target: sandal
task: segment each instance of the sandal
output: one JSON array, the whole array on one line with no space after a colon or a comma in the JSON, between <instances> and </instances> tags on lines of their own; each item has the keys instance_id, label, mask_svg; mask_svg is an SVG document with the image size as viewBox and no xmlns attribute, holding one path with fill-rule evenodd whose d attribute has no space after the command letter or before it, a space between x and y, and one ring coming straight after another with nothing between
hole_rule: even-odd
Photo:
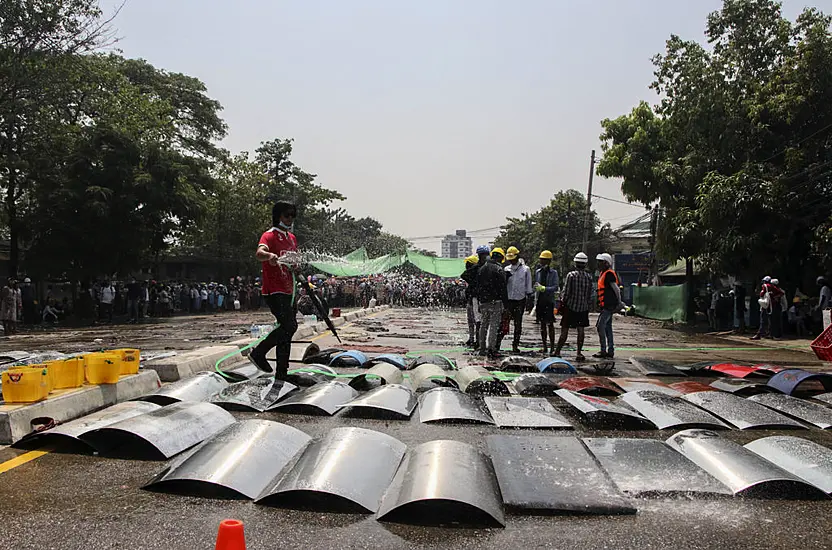
<instances>
[{"instance_id":1,"label":"sandal","mask_svg":"<svg viewBox=\"0 0 832 550\"><path fill-rule=\"evenodd\" d=\"M575 358L576 361L578 362L582 362L586 360L586 358L585 356L581 354L577 354Z\"/></svg>"}]
</instances>

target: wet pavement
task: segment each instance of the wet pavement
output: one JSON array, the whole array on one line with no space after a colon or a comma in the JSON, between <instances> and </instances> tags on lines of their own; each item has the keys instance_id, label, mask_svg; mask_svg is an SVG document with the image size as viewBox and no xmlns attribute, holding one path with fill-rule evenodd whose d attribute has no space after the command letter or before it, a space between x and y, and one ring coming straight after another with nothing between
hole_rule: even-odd
<instances>
[{"instance_id":1,"label":"wet pavement","mask_svg":"<svg viewBox=\"0 0 832 550\"><path fill-rule=\"evenodd\" d=\"M424 527L375 521L371 515L342 514L264 507L251 502L185 497L143 491L139 488L165 467L163 462L121 460L53 452L0 474L0 549L181 549L213 548L217 526L222 519L233 518L245 521L248 549L295 548L343 549L348 548L588 548L816 548L832 548L832 525L826 518L832 510L832 501L780 501L717 497L635 498L638 513L632 516L506 515L506 528ZM709 360L775 364L823 370L824 366L806 351L788 348L789 342L777 342L779 349L680 333L643 320L616 318L617 356L614 372L622 376L642 376L626 359L634 354L683 363ZM484 425L421 424L416 411L409 420L383 420L353 417L343 411L330 418L279 413L233 413L236 418L260 418L284 422L314 436L338 426L358 426L387 433L411 447L430 440L450 439L468 442L487 453L486 436L495 434L564 435L666 439L679 430L617 431L588 429L557 397L549 401L575 425L575 431L510 430ZM345 347L374 345L406 348L411 351L436 350L463 365L485 363L482 359L467 354L458 346L467 338L464 312L438 312L399 309L387 311L341 328ZM784 432L777 430L728 430L720 435L740 443ZM814 429L791 433L832 448L832 434ZM522 342L538 348L537 327L528 316ZM1 449L0 462L23 454L25 450ZM323 349L336 344L330 335L315 340ZM589 350L597 349L597 336L588 332ZM578 367L582 374L594 374L593 364ZM675 382L681 378L661 377L661 382ZM575 353L566 349L564 356L569 360Z\"/></svg>"}]
</instances>

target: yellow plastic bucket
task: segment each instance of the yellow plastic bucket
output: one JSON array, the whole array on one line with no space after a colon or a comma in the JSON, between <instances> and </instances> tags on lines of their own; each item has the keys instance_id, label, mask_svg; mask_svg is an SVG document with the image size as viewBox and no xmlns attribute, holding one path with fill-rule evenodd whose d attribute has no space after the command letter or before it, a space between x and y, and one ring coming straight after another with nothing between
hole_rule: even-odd
<instances>
[{"instance_id":1,"label":"yellow plastic bucket","mask_svg":"<svg viewBox=\"0 0 832 550\"><path fill-rule=\"evenodd\" d=\"M33 367L14 367L2 373L2 390L3 398L6 403L30 403L39 401L45 399L48 394L48 375L46 367L40 366L39 368Z\"/></svg>"},{"instance_id":2,"label":"yellow plastic bucket","mask_svg":"<svg viewBox=\"0 0 832 550\"><path fill-rule=\"evenodd\" d=\"M120 375L128 375L137 374L139 370L140 358L140 349L118 349L112 351L115 353L119 353L121 357L121 368Z\"/></svg>"},{"instance_id":3,"label":"yellow plastic bucket","mask_svg":"<svg viewBox=\"0 0 832 550\"><path fill-rule=\"evenodd\" d=\"M94 385L105 384L114 384L118 382L121 370L121 357L119 353L105 352L93 353L84 356L85 370L85 374L87 382Z\"/></svg>"},{"instance_id":4,"label":"yellow plastic bucket","mask_svg":"<svg viewBox=\"0 0 832 550\"><path fill-rule=\"evenodd\" d=\"M25 367L12 367L7 370L12 371L18 371L22 369L27 368L46 369L47 373L47 378L46 376L48 392L54 391L55 387L54 371L49 370L47 362L42 364L35 364L29 365Z\"/></svg>"},{"instance_id":5,"label":"yellow plastic bucket","mask_svg":"<svg viewBox=\"0 0 832 550\"><path fill-rule=\"evenodd\" d=\"M68 359L51 361L46 362L47 366L53 377L55 389L64 389L81 387L83 385L85 376L84 363L83 359L79 357L73 357Z\"/></svg>"}]
</instances>

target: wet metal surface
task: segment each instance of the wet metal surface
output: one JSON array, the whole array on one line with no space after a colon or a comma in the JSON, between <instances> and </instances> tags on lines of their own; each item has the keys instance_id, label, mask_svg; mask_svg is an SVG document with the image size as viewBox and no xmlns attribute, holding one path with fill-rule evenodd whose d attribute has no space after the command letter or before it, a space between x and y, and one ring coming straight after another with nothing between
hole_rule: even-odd
<instances>
[{"instance_id":1,"label":"wet metal surface","mask_svg":"<svg viewBox=\"0 0 832 550\"><path fill-rule=\"evenodd\" d=\"M536 364L538 370L542 373L571 374L576 374L577 371L573 365L565 359L553 357L543 359Z\"/></svg>"},{"instance_id":2,"label":"wet metal surface","mask_svg":"<svg viewBox=\"0 0 832 550\"><path fill-rule=\"evenodd\" d=\"M211 397L210 402L218 405L228 410L237 410L263 412L297 389L296 385L270 377L263 377L252 380L231 384Z\"/></svg>"},{"instance_id":3,"label":"wet metal surface","mask_svg":"<svg viewBox=\"0 0 832 550\"><path fill-rule=\"evenodd\" d=\"M493 420L483 411L479 403L472 397L454 388L435 388L422 394L419 400L419 418L421 423L443 421L470 422L478 423L493 424Z\"/></svg>"},{"instance_id":4,"label":"wet metal surface","mask_svg":"<svg viewBox=\"0 0 832 550\"><path fill-rule=\"evenodd\" d=\"M763 379L768 378L768 373L764 372L758 372L758 368L756 367L726 363L722 363L711 366L707 369L708 371L721 374L730 377L742 379L751 377L752 378Z\"/></svg>"},{"instance_id":5,"label":"wet metal surface","mask_svg":"<svg viewBox=\"0 0 832 550\"><path fill-rule=\"evenodd\" d=\"M236 421L230 413L211 403L179 402L82 434L81 439L103 453L126 457L164 459L169 458L215 435Z\"/></svg>"},{"instance_id":6,"label":"wet metal surface","mask_svg":"<svg viewBox=\"0 0 832 550\"><path fill-rule=\"evenodd\" d=\"M516 378L513 382L514 387L518 394L525 396L537 396L541 397L554 396L559 387L557 381L544 374L538 373L527 373Z\"/></svg>"},{"instance_id":7,"label":"wet metal surface","mask_svg":"<svg viewBox=\"0 0 832 550\"><path fill-rule=\"evenodd\" d=\"M373 411L381 413L393 413L404 418L409 418L417 404L417 398L414 392L407 386L394 384L389 384L373 389L340 407L349 409L351 412L364 411L371 415Z\"/></svg>"},{"instance_id":8,"label":"wet metal surface","mask_svg":"<svg viewBox=\"0 0 832 550\"><path fill-rule=\"evenodd\" d=\"M444 370L454 370L456 367L452 361L443 355L435 354L425 354L419 356L412 361L408 368L411 370L415 369L420 366L426 364L433 364Z\"/></svg>"},{"instance_id":9,"label":"wet metal surface","mask_svg":"<svg viewBox=\"0 0 832 550\"><path fill-rule=\"evenodd\" d=\"M404 371L407 367L407 360L404 356L395 354L381 354L369 360L367 364L372 364L374 365L382 362L390 364Z\"/></svg>"},{"instance_id":10,"label":"wet metal surface","mask_svg":"<svg viewBox=\"0 0 832 550\"><path fill-rule=\"evenodd\" d=\"M751 396L746 399L756 402L789 416L810 424L822 429L826 429L832 427L832 408L805 400L781 394L770 393Z\"/></svg>"},{"instance_id":11,"label":"wet metal surface","mask_svg":"<svg viewBox=\"0 0 832 550\"><path fill-rule=\"evenodd\" d=\"M317 344L309 342L294 342L291 344L290 361L297 362L302 362L309 357L319 353L320 350Z\"/></svg>"},{"instance_id":12,"label":"wet metal surface","mask_svg":"<svg viewBox=\"0 0 832 550\"><path fill-rule=\"evenodd\" d=\"M368 359L364 353L356 350L350 350L340 353L334 354L329 364L334 367L357 367L364 366Z\"/></svg>"},{"instance_id":13,"label":"wet metal surface","mask_svg":"<svg viewBox=\"0 0 832 550\"><path fill-rule=\"evenodd\" d=\"M812 396L812 399L815 399L831 405L832 405L832 392L829 392L825 393Z\"/></svg>"},{"instance_id":14,"label":"wet metal surface","mask_svg":"<svg viewBox=\"0 0 832 550\"><path fill-rule=\"evenodd\" d=\"M811 372L800 369L787 369L777 373L769 379L767 384L771 387L789 396L796 391L813 390L817 393L820 393L832 391L832 374Z\"/></svg>"},{"instance_id":15,"label":"wet metal surface","mask_svg":"<svg viewBox=\"0 0 832 550\"><path fill-rule=\"evenodd\" d=\"M679 382L670 384L670 387L682 394L694 393L704 391L717 391L716 389L700 382L692 381L686 381L684 382Z\"/></svg>"},{"instance_id":16,"label":"wet metal surface","mask_svg":"<svg viewBox=\"0 0 832 550\"><path fill-rule=\"evenodd\" d=\"M257 502L265 505L296 507L356 513L375 513L378 509L381 498L391 481L406 451L406 446L397 439L380 432L354 427L344 427L331 430L324 436L311 442L299 457L297 463L269 488L265 490Z\"/></svg>"},{"instance_id":17,"label":"wet metal surface","mask_svg":"<svg viewBox=\"0 0 832 550\"><path fill-rule=\"evenodd\" d=\"M685 373L676 368L671 362L647 357L642 357L634 356L630 358L630 362L638 368L641 373L647 376L675 376L679 377L686 376Z\"/></svg>"},{"instance_id":18,"label":"wet metal surface","mask_svg":"<svg viewBox=\"0 0 832 550\"><path fill-rule=\"evenodd\" d=\"M485 397L484 401L496 425L502 428L528 428L573 429L571 422L558 412L554 408L546 398L518 397Z\"/></svg>"},{"instance_id":19,"label":"wet metal surface","mask_svg":"<svg viewBox=\"0 0 832 550\"><path fill-rule=\"evenodd\" d=\"M631 392L641 390L647 390L661 392L673 396L678 396L682 394L668 385L658 381L647 378L632 378L622 377L620 378L611 378L610 381L626 392Z\"/></svg>"},{"instance_id":20,"label":"wet metal surface","mask_svg":"<svg viewBox=\"0 0 832 550\"><path fill-rule=\"evenodd\" d=\"M626 393L617 398L632 407L654 424L660 429L684 429L689 428L728 429L729 427L710 413L680 398L655 391L641 390Z\"/></svg>"},{"instance_id":21,"label":"wet metal surface","mask_svg":"<svg viewBox=\"0 0 832 550\"><path fill-rule=\"evenodd\" d=\"M661 441L650 439L612 438L584 438L584 442L588 448L592 452L620 490L631 495L692 494L714 494L733 495L732 491L687 458Z\"/></svg>"},{"instance_id":22,"label":"wet metal surface","mask_svg":"<svg viewBox=\"0 0 832 550\"><path fill-rule=\"evenodd\" d=\"M273 478L277 476L310 441L311 437L298 429L280 423L264 420L251 419L237 422L172 462L169 466L146 485L147 489L177 494L210 497L255 499L264 491Z\"/></svg>"},{"instance_id":23,"label":"wet metal surface","mask_svg":"<svg viewBox=\"0 0 832 550\"><path fill-rule=\"evenodd\" d=\"M484 367L478 366L469 366L462 368L456 372L454 378L460 391L473 395L509 395L509 391L506 385L503 381L497 379L492 375Z\"/></svg>"},{"instance_id":24,"label":"wet metal surface","mask_svg":"<svg viewBox=\"0 0 832 550\"><path fill-rule=\"evenodd\" d=\"M769 436L747 443L745 447L785 470L810 483L828 494L832 493L832 450L826 447L799 437L789 436Z\"/></svg>"},{"instance_id":25,"label":"wet metal surface","mask_svg":"<svg viewBox=\"0 0 832 550\"><path fill-rule=\"evenodd\" d=\"M629 426L644 429L654 429L655 425L636 411L612 403L601 397L584 395L564 389L556 391L557 396L573 407L587 422L594 424L607 424L621 426Z\"/></svg>"},{"instance_id":26,"label":"wet metal surface","mask_svg":"<svg viewBox=\"0 0 832 550\"><path fill-rule=\"evenodd\" d=\"M467 525L504 526L505 522L500 493L491 460L472 445L458 441L437 440L424 443L410 450L405 456L393 480L383 498L378 514L378 519L396 522L438 525L442 524L459 523Z\"/></svg>"},{"instance_id":27,"label":"wet metal surface","mask_svg":"<svg viewBox=\"0 0 832 550\"><path fill-rule=\"evenodd\" d=\"M755 395L761 393L769 393L775 391L770 387L764 384L748 380L733 378L725 378L715 380L709 384L714 389L734 394L740 396L746 396Z\"/></svg>"},{"instance_id":28,"label":"wet metal surface","mask_svg":"<svg viewBox=\"0 0 832 550\"><path fill-rule=\"evenodd\" d=\"M760 404L729 393L721 392L700 392L684 395L684 399L710 412L741 430L759 428L804 429L804 425Z\"/></svg>"},{"instance_id":29,"label":"wet metal surface","mask_svg":"<svg viewBox=\"0 0 832 550\"><path fill-rule=\"evenodd\" d=\"M579 439L572 437L555 437L490 435L486 439L505 505L513 511L549 512L554 511L584 514L634 514L636 510L632 503L620 492L596 464L594 459Z\"/></svg>"},{"instance_id":30,"label":"wet metal surface","mask_svg":"<svg viewBox=\"0 0 832 550\"><path fill-rule=\"evenodd\" d=\"M152 402L162 406L181 401L208 401L211 396L225 388L229 385L225 378L216 373L201 373L195 376L179 380L170 384L165 385L152 393L137 398L137 400Z\"/></svg>"},{"instance_id":31,"label":"wet metal surface","mask_svg":"<svg viewBox=\"0 0 832 550\"><path fill-rule=\"evenodd\" d=\"M269 410L298 414L322 414L331 415L335 413L339 407L355 398L359 393L347 384L339 381L328 381L319 383L300 392L295 393L277 404L270 407Z\"/></svg>"},{"instance_id":32,"label":"wet metal surface","mask_svg":"<svg viewBox=\"0 0 832 550\"><path fill-rule=\"evenodd\" d=\"M449 377L447 372L437 365L430 363L426 363L420 365L409 372L409 378L414 391L424 387L428 387L432 388L438 386L445 386L456 387L455 381Z\"/></svg>"},{"instance_id":33,"label":"wet metal surface","mask_svg":"<svg viewBox=\"0 0 832 550\"><path fill-rule=\"evenodd\" d=\"M319 364L310 364L306 366L297 368L290 367L286 377L287 382L299 387L307 387L312 386L320 382L324 382L332 379L337 373L334 369L328 366Z\"/></svg>"},{"instance_id":34,"label":"wet metal surface","mask_svg":"<svg viewBox=\"0 0 832 550\"><path fill-rule=\"evenodd\" d=\"M796 499L809 498L825 498L826 494L739 444L721 437L714 431L693 429L680 432L667 440L668 445L680 452L726 486L737 495L756 497Z\"/></svg>"},{"instance_id":35,"label":"wet metal surface","mask_svg":"<svg viewBox=\"0 0 832 550\"><path fill-rule=\"evenodd\" d=\"M619 395L623 392L619 388L612 384L609 379L605 377L586 376L574 377L561 382L558 387L579 393L604 397L607 396L614 397Z\"/></svg>"},{"instance_id":36,"label":"wet metal surface","mask_svg":"<svg viewBox=\"0 0 832 550\"><path fill-rule=\"evenodd\" d=\"M383 384L402 384L404 380L404 376L401 370L392 364L383 362L375 365L369 369L358 374L350 380L349 385L358 390L369 389L374 380Z\"/></svg>"},{"instance_id":37,"label":"wet metal surface","mask_svg":"<svg viewBox=\"0 0 832 550\"><path fill-rule=\"evenodd\" d=\"M530 372L537 373L538 369L533 361L525 357L519 356L510 356L501 361L499 369L504 372Z\"/></svg>"}]
</instances>

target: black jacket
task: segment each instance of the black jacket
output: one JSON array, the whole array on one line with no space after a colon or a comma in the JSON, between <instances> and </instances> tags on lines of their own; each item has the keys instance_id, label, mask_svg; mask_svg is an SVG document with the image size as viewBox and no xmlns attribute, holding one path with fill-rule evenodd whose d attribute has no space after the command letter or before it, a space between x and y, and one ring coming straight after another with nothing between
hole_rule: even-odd
<instances>
[{"instance_id":1,"label":"black jacket","mask_svg":"<svg viewBox=\"0 0 832 550\"><path fill-rule=\"evenodd\" d=\"M497 301L507 301L506 273L503 267L499 264L492 260L487 260L479 269L477 276L477 297L481 303L487 303Z\"/></svg>"},{"instance_id":2,"label":"black jacket","mask_svg":"<svg viewBox=\"0 0 832 550\"><path fill-rule=\"evenodd\" d=\"M459 277L466 282L468 286L465 290L465 294L466 302L470 303L470 302L477 294L477 275L479 266L477 264L473 264L465 269L465 271Z\"/></svg>"}]
</instances>

